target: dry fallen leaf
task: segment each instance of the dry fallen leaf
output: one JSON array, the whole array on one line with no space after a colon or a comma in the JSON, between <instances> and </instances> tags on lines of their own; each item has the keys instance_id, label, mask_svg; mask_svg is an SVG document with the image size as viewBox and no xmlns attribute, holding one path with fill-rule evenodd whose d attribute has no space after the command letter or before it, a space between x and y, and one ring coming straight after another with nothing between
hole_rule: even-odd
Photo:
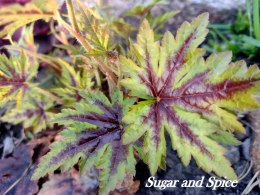
<instances>
[{"instance_id":1,"label":"dry fallen leaf","mask_svg":"<svg viewBox=\"0 0 260 195\"><path fill-rule=\"evenodd\" d=\"M46 130L34 136L36 137L30 141L25 145L20 145L15 148L13 153L10 157L0 160L0 194L4 194L6 193L10 195L32 195L37 193L39 189L38 188L38 180L31 180L31 177L36 167L36 164L41 156L47 153L50 147L48 147L58 132L60 130ZM8 153L11 154L11 152Z\"/></svg>"},{"instance_id":2,"label":"dry fallen leaf","mask_svg":"<svg viewBox=\"0 0 260 195\"><path fill-rule=\"evenodd\" d=\"M31 178L32 173L35 167L31 166L32 162L33 148L29 146L25 145L21 145L15 149L13 154L11 157L4 159L0 160L0 194L4 194L8 192L8 194L23 195L32 195L36 193L37 193L38 189L38 184L37 186L38 181L34 181L30 180Z\"/></svg>"},{"instance_id":3,"label":"dry fallen leaf","mask_svg":"<svg viewBox=\"0 0 260 195\"><path fill-rule=\"evenodd\" d=\"M96 195L98 190L98 182L97 178L91 178L92 174L93 173L83 174L85 175L80 175L78 171L74 169L73 169L69 172L68 172L61 174L53 174L49 176L49 181L48 181L44 183L42 188L39 192L38 195L66 195L64 194L79 195L85 194L92 195Z\"/></svg>"},{"instance_id":4,"label":"dry fallen leaf","mask_svg":"<svg viewBox=\"0 0 260 195\"><path fill-rule=\"evenodd\" d=\"M133 180L133 175L127 174L129 175L126 175L122 183L116 187L116 189L111 193L114 195L134 195L138 190L140 185L140 181L137 181Z\"/></svg>"}]
</instances>

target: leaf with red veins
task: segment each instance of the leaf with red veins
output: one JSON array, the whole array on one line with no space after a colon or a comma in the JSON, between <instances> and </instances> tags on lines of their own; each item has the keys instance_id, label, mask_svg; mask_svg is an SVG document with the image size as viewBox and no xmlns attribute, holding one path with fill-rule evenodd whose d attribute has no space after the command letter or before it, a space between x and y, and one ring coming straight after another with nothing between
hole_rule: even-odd
<instances>
[{"instance_id":1,"label":"leaf with red veins","mask_svg":"<svg viewBox=\"0 0 260 195\"><path fill-rule=\"evenodd\" d=\"M0 89L0 105L2 105L11 100L16 100L17 105L19 106L22 98L29 89L29 85L32 78L36 76L38 67L38 65L29 61L29 59L24 55L26 54L22 53L21 52L20 57L10 57L10 59L7 58L4 54L0 56Z\"/></svg>"},{"instance_id":2,"label":"leaf with red veins","mask_svg":"<svg viewBox=\"0 0 260 195\"><path fill-rule=\"evenodd\" d=\"M52 127L52 124L49 123L51 119L52 119L54 114L50 111L54 106L54 102L47 98L43 96L39 95L27 95L21 106L19 107L14 108L7 112L6 112L4 116L0 117L1 121L8 122L14 124L18 124L22 123L24 128L31 128L32 131L37 132L45 129L48 127Z\"/></svg>"},{"instance_id":3,"label":"leaf with red veins","mask_svg":"<svg viewBox=\"0 0 260 195\"><path fill-rule=\"evenodd\" d=\"M38 178L43 176L48 173L52 172L62 166L62 170L66 170L76 164L80 160L80 166L82 171L88 171L92 166L96 166L100 172L99 176L100 182L100 194L106 194L112 190L121 182L122 182L126 174L135 174L135 161L133 144L125 145L122 144L122 135L126 126L122 121L122 117L127 112L129 107L135 102L131 99L123 99L123 94L119 91L115 91L111 96L111 102L107 99L105 95L100 92L88 94L81 93L80 95L85 98L79 102L74 104L72 109L63 109L61 114L57 114L56 121L60 124L65 124L69 126L63 131L61 133L63 140L55 142L51 145L51 151L45 156L34 174L33 178Z\"/></svg>"},{"instance_id":4,"label":"leaf with red veins","mask_svg":"<svg viewBox=\"0 0 260 195\"><path fill-rule=\"evenodd\" d=\"M183 163L187 166L192 156L201 168L208 172L214 171L219 176L235 179L236 175L224 156L225 150L212 138L215 137L218 141L218 135L225 135L221 132L230 131L244 132L243 126L236 118L235 112L256 108L258 104L252 95L260 91L260 72L256 64L247 68L246 64L242 61L231 63L231 53L225 52L211 55L205 61L203 57L204 50L196 47L206 38L208 14L202 14L190 23L185 22L179 29L175 38L170 32L165 33L161 44L154 41L154 34L147 21L144 21L140 28L136 43L131 46L133 60L121 56L122 69L126 76L120 83L129 90L131 95L143 99L138 104L133 106L123 120L129 124L123 136L123 143L128 144L134 142L144 135L144 144L143 149L144 159L148 164L153 175L160 165L163 169L166 152L166 147L164 131L168 132L171 138L173 147L177 152ZM226 133L225 140L232 140L231 143L235 143L232 134Z\"/></svg>"},{"instance_id":5,"label":"leaf with red veins","mask_svg":"<svg viewBox=\"0 0 260 195\"><path fill-rule=\"evenodd\" d=\"M51 90L56 94L56 95L61 97L65 102L67 106L68 106L76 102L79 102L82 98L80 95L80 91L88 90L90 91L94 84L93 80L94 74L89 71L75 71L74 67L69 64L65 61L61 59L55 59L56 62L60 65L62 69L60 78L58 79L61 83L61 87L56 88Z\"/></svg>"},{"instance_id":6,"label":"leaf with red veins","mask_svg":"<svg viewBox=\"0 0 260 195\"><path fill-rule=\"evenodd\" d=\"M17 0L12 2L12 4L4 6L2 6L0 1L0 24L1 28L0 35L1 38L8 35L11 36L13 35L15 31L21 27L25 26L30 23L32 23L38 20L42 20L49 21L55 14L55 12L57 12L59 8L58 3L54 0ZM16 2L20 2L21 4L16 3ZM23 4L25 5L20 5Z\"/></svg>"}]
</instances>

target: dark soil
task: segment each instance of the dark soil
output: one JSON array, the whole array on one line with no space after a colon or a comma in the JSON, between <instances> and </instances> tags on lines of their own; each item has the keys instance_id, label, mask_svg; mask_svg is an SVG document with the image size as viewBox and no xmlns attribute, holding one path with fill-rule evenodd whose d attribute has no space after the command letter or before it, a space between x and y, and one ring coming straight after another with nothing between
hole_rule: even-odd
<instances>
[{"instance_id":1,"label":"dark soil","mask_svg":"<svg viewBox=\"0 0 260 195\"><path fill-rule=\"evenodd\" d=\"M145 185L150 175L148 168L144 163L140 162L137 165L136 175L135 179L140 181L140 186L139 191L135 194L140 195L177 195L181 194L186 195L234 195L240 195L246 187L250 180L254 174L252 169L248 174L235 188L219 188L213 191L212 188L205 187L209 177L214 176L204 172L204 171L197 166L194 160L192 160L189 166L185 167L181 162L177 156L176 152L172 150L169 137L167 139L167 166L166 170L159 170L155 176L157 180L180 180L180 184L184 180L198 180L205 176L203 187L199 188L200 187L183 188L178 185L174 188L167 188L163 190L158 190L160 189L152 187L150 188L146 188ZM247 137L243 137L243 144L239 146L235 147L229 147L227 153L227 157L231 162L233 167L238 175L242 173L245 168L246 170L250 162L250 157L251 133L249 131ZM257 187L252 191L251 191L250 195L259 195L259 190Z\"/></svg>"}]
</instances>

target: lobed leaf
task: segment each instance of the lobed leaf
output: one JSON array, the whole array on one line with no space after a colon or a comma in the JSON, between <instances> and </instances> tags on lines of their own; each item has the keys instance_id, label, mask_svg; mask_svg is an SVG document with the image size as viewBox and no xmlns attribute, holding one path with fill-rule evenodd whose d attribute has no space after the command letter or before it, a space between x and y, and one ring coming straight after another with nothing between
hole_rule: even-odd
<instances>
[{"instance_id":1,"label":"lobed leaf","mask_svg":"<svg viewBox=\"0 0 260 195\"><path fill-rule=\"evenodd\" d=\"M166 154L165 131L170 135L173 147L185 165L189 164L191 157L195 159L198 165L207 172L214 171L218 176L236 179L236 175L228 161L224 156L225 150L216 142L238 144L237 140L225 131L245 132L243 126L236 118L235 112L256 108L258 104L253 95L260 91L260 72L256 64L247 68L246 64L242 61L231 63L231 52L214 54L204 60L203 56L204 50L197 47L202 43L207 33L208 13L199 16L190 23L184 22L178 30L175 37L169 32L165 33L161 43L154 40L154 34L147 20L143 22L137 36L137 43L131 45L132 60L121 56L122 69L128 77L122 80L121 84L129 90L131 95L143 99L138 104L133 106L128 114L124 117L124 121L130 123L123 136L123 143L128 144L144 136L144 142L143 151L145 155L144 159L148 164L153 175L160 165L163 169ZM220 134L225 135L225 139L218 139Z\"/></svg>"},{"instance_id":2,"label":"lobed leaf","mask_svg":"<svg viewBox=\"0 0 260 195\"><path fill-rule=\"evenodd\" d=\"M19 28L25 25L38 20L41 19L48 20L52 17L54 16L55 11L59 10L58 9L58 5L55 0L32 0L31 2L27 3L23 6L19 4L14 4L9 6L5 6L1 8L0 9L0 26L4 26L4 27L0 32L0 37L2 37L6 35L11 35Z\"/></svg>"},{"instance_id":3,"label":"lobed leaf","mask_svg":"<svg viewBox=\"0 0 260 195\"><path fill-rule=\"evenodd\" d=\"M49 122L52 118L54 114L50 110L54 107L54 103L48 98L41 96L37 95L31 96L27 95L20 107L12 109L6 113L3 117L0 118L2 121L7 122L14 124L17 124L22 123L24 128L32 128L34 132L37 132L45 129L50 126Z\"/></svg>"},{"instance_id":4,"label":"lobed leaf","mask_svg":"<svg viewBox=\"0 0 260 195\"><path fill-rule=\"evenodd\" d=\"M80 94L81 91L90 91L94 84L93 79L94 75L92 74L88 71L84 69L80 71L76 71L74 67L69 64L65 61L61 59L57 59L56 61L61 67L61 76L59 79L60 83L61 81L62 86L54 89L52 91L54 92L64 100L66 101L67 105L71 105L70 104L81 100L82 98Z\"/></svg>"},{"instance_id":5,"label":"lobed leaf","mask_svg":"<svg viewBox=\"0 0 260 195\"><path fill-rule=\"evenodd\" d=\"M84 6L79 0L78 2L79 8L78 21L80 30L85 33L84 34L86 39L91 46L91 50L86 54L91 55L101 55L106 54L107 51L111 50L110 39L108 26L102 17L94 10L89 8L90 7Z\"/></svg>"},{"instance_id":6,"label":"lobed leaf","mask_svg":"<svg viewBox=\"0 0 260 195\"><path fill-rule=\"evenodd\" d=\"M117 91L111 95L111 102L107 99L105 95L100 92L89 94L81 94L84 98L79 102L74 104L72 109L63 109L61 113L56 116L56 121L60 124L67 124L68 126L61 134L63 138L61 141L54 142L51 146L51 151L44 157L42 162L40 163L33 176L34 179L41 177L48 173L52 172L61 166L63 171L71 167L80 160L80 166L82 171L88 171L91 166L95 165L100 171L99 177L100 181L100 193L105 194L114 189L119 182L121 182L126 174L135 174L135 162L133 144L125 145L122 144L122 135L126 126L122 122L122 118L127 111L129 106L133 105L133 100L127 99L123 100L123 96L121 92Z\"/></svg>"},{"instance_id":7,"label":"lobed leaf","mask_svg":"<svg viewBox=\"0 0 260 195\"><path fill-rule=\"evenodd\" d=\"M146 14L150 12L153 7L160 4L165 4L166 2L162 0L154 0L150 1L147 1L140 3L136 5L130 10L125 11L124 14L128 16L137 16L142 17L146 15Z\"/></svg>"},{"instance_id":8,"label":"lobed leaf","mask_svg":"<svg viewBox=\"0 0 260 195\"><path fill-rule=\"evenodd\" d=\"M0 105L2 105L11 100L15 100L19 108L22 98L27 93L30 88L31 83L32 79L36 76L38 69L38 65L36 61L32 60L31 60L22 52L19 57L17 56L11 56L9 60L4 54L0 55Z\"/></svg>"},{"instance_id":9,"label":"lobed leaf","mask_svg":"<svg viewBox=\"0 0 260 195\"><path fill-rule=\"evenodd\" d=\"M153 29L160 30L167 21L174 16L180 12L178 11L171 11L161 14L157 15L154 19L150 20L151 22L151 26Z\"/></svg>"},{"instance_id":10,"label":"lobed leaf","mask_svg":"<svg viewBox=\"0 0 260 195\"><path fill-rule=\"evenodd\" d=\"M23 48L24 50L28 50L32 52L37 52L38 48L38 45L35 43L34 38L33 31L34 27L34 23L31 24L23 27L21 32L21 36L17 42L12 41L12 46L19 47ZM7 45L6 47L8 49L9 49ZM10 50L9 51L10 53Z\"/></svg>"}]
</instances>

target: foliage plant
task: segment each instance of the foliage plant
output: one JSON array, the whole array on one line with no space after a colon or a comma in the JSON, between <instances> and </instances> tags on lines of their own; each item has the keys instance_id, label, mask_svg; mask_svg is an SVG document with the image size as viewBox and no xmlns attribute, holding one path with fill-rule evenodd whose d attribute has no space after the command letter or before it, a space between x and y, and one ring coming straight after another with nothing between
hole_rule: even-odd
<instances>
[{"instance_id":1,"label":"foliage plant","mask_svg":"<svg viewBox=\"0 0 260 195\"><path fill-rule=\"evenodd\" d=\"M238 59L242 56L246 58L254 60L258 57L260 50L260 16L259 12L260 10L259 4L259 0L246 0L245 6L245 10L239 10L236 17L235 21L227 24L214 24L210 25L210 34L209 38L204 46L205 49L210 52L219 52L229 50L233 51L233 58L234 60Z\"/></svg>"},{"instance_id":2,"label":"foliage plant","mask_svg":"<svg viewBox=\"0 0 260 195\"><path fill-rule=\"evenodd\" d=\"M139 29L136 41L131 41L128 49L118 45L115 37L117 33L105 19L98 13L97 9L89 7L79 1L66 0L68 14L63 14L55 0L33 0L24 6L14 5L0 9L0 25L4 25L0 34L11 42L6 47L10 55L0 54L0 101L5 113L0 120L15 124L20 123L29 131L34 132L52 128L62 127L59 140L53 142L50 147L50 152L44 156L34 173L32 179L37 179L60 168L63 172L77 164L82 173L94 166L99 170L100 194L107 194L123 181L126 175L135 176L135 166L138 160L142 160L149 166L151 174L155 174L158 168L166 169L166 133L170 135L172 147L186 167L193 157L198 166L206 172L213 172L219 176L235 180L237 176L226 157L223 145L236 145L240 143L232 133L244 133L243 125L237 120L236 113L258 108L258 103L254 96L260 91L260 72L257 65L247 66L244 61L231 62L232 52L215 53L204 59L205 50L199 47L207 35L208 13L201 14L191 22L183 22L175 36L167 31L159 41L148 20L144 19ZM41 19L48 21L51 29L51 34L58 40L53 51L44 54L37 51L38 46L33 39L33 25L26 25ZM23 26L20 40L16 42L11 39L12 32ZM79 44L70 44L76 39Z\"/></svg>"}]
</instances>

